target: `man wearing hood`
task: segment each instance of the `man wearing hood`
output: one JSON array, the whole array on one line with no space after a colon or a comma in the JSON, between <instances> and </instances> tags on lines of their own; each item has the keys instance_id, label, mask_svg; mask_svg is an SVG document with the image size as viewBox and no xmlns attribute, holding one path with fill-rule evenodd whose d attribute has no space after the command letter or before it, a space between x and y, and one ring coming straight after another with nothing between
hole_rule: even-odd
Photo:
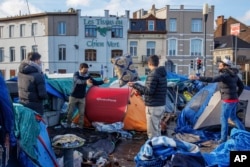
<instances>
[{"instance_id":1,"label":"man wearing hood","mask_svg":"<svg viewBox=\"0 0 250 167\"><path fill-rule=\"evenodd\" d=\"M18 78L18 86L19 102L26 107L27 107L35 111L41 115L44 113L43 102L47 97L47 95L45 83L45 79L42 73L41 67L41 63L40 58L41 60L41 55L35 52L31 52L27 54L27 59L22 61L19 67Z\"/></svg>"},{"instance_id":2,"label":"man wearing hood","mask_svg":"<svg viewBox=\"0 0 250 167\"><path fill-rule=\"evenodd\" d=\"M144 100L146 108L145 108L147 124L147 134L149 139L156 137L161 135L160 122L164 112L165 112L166 97L167 89L167 80L165 67L161 66L158 67L159 63L159 58L157 55L153 55L148 58L148 66L150 70L149 74L148 74L145 82L145 86L138 84L140 83L132 82L128 82L128 86L129 86L135 89L139 94L144 95Z\"/></svg>"},{"instance_id":3,"label":"man wearing hood","mask_svg":"<svg viewBox=\"0 0 250 167\"><path fill-rule=\"evenodd\" d=\"M226 141L227 141L228 129L228 118L229 118L234 122L236 127L240 129L244 130L245 128L241 121L239 119L236 114L237 110L237 105L239 101L238 97L239 97L242 92L244 88L244 84L243 83L240 79L237 74L239 70L231 68L231 64L232 64L230 60L225 58L220 62L218 67L220 75L213 77L199 77L195 75L191 75L190 74L189 79L194 80L199 80L205 82L218 82L221 94L222 105L221 118L220 117L221 125L221 137L219 141L217 142L222 143Z\"/></svg>"}]
</instances>

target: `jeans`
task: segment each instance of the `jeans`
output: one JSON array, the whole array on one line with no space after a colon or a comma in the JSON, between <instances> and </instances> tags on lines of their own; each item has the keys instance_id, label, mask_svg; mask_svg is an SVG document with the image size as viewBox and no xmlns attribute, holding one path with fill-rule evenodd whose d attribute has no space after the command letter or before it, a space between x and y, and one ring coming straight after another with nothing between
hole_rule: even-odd
<instances>
[{"instance_id":1,"label":"jeans","mask_svg":"<svg viewBox=\"0 0 250 167\"><path fill-rule=\"evenodd\" d=\"M245 130L245 128L241 121L239 119L236 114L237 110L237 106L238 102L228 103L223 101L222 104L222 108L220 120L221 122L221 137L220 141L223 142L227 141L228 129L228 119L230 118L235 124L235 125L238 129Z\"/></svg>"}]
</instances>

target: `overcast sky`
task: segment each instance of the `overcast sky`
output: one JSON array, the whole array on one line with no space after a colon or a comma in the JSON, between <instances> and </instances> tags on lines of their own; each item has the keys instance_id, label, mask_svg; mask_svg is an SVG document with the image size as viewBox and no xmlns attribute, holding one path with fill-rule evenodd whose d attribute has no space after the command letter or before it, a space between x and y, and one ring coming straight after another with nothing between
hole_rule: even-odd
<instances>
[{"instance_id":1,"label":"overcast sky","mask_svg":"<svg viewBox=\"0 0 250 167\"><path fill-rule=\"evenodd\" d=\"M147 10L151 9L152 5L155 4L156 8L161 8L167 5L175 6L184 5L189 8L198 8L202 9L203 4L208 3L208 5L215 5L215 20L217 16L224 15L226 19L231 16L245 24L250 25L250 0L188 0L0 0L0 17L13 16L20 14L18 13L25 14L32 13L45 12L66 11L72 7L76 9L81 9L81 16L104 16L104 10L108 9L110 14L119 16L125 14L125 10L129 10L131 17L133 12L142 9Z\"/></svg>"}]
</instances>

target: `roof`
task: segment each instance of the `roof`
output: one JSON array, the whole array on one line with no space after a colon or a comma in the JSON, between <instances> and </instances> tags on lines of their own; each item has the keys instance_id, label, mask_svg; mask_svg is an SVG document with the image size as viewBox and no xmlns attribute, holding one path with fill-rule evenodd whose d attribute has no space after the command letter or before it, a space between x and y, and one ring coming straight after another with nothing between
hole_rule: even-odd
<instances>
[{"instance_id":1,"label":"roof","mask_svg":"<svg viewBox=\"0 0 250 167\"><path fill-rule=\"evenodd\" d=\"M229 36L223 36L214 38L214 46L215 44L214 48L216 49L229 48L233 48L235 47L235 44L236 36L232 35L227 35ZM239 38L237 38L237 44L236 46L239 48L250 48L250 43L247 42Z\"/></svg>"}]
</instances>

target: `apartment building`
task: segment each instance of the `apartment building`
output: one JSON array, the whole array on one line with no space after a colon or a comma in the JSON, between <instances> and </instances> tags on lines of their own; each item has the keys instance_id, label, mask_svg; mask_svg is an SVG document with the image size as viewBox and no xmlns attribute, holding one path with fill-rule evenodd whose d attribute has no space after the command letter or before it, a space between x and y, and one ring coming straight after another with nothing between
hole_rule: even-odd
<instances>
[{"instance_id":1,"label":"apartment building","mask_svg":"<svg viewBox=\"0 0 250 167\"><path fill-rule=\"evenodd\" d=\"M170 71L175 72L179 74L187 75L191 73L196 73L195 64L192 69L192 67L190 64L191 61L195 62L197 58L201 59L204 65L204 58L206 58L206 69L205 71L206 75L212 74L212 64L213 39L214 17L214 6L211 6L208 8L207 19L205 23L204 18L202 6L200 9L195 8L184 7L184 5L177 6L173 6L167 5L165 7L158 9L153 4L152 8L147 11L143 9L138 10L133 13L133 22L137 19L139 20L142 19L146 20L148 29L145 34L137 32L137 36L141 35L144 38L138 38L138 53L138 60L143 60L144 55L148 56L148 55L152 53L156 54L160 56L162 61L166 60L166 68ZM155 26L155 31L150 31L150 25L152 28L157 19L166 19L166 29L167 33L160 34L157 28L159 26ZM155 43L155 45L151 45L151 51L153 50L155 52L150 52L145 48L149 47L147 41L151 41ZM130 36L131 32L129 32L128 41L134 40L136 36L135 34L131 35ZM204 55L206 50L206 57ZM205 30L205 24L206 26L206 33ZM130 24L133 24L131 21Z\"/></svg>"},{"instance_id":2,"label":"apartment building","mask_svg":"<svg viewBox=\"0 0 250 167\"><path fill-rule=\"evenodd\" d=\"M90 68L89 71L97 75L105 77L112 77L114 74L113 66L110 61L112 57L119 56L127 53L127 33L129 21L129 11L125 11L125 15L120 17L112 15L110 15L108 10L104 10L104 16L97 17L89 16L81 16L81 11L70 8L67 12L50 12L16 16L12 17L0 18L0 70L5 79L8 79L17 75L20 62L25 59L28 52L32 51L39 52L42 56L42 68L43 72L51 74L54 73L72 73L78 70L80 62L85 62L89 64Z\"/></svg>"},{"instance_id":3,"label":"apartment building","mask_svg":"<svg viewBox=\"0 0 250 167\"><path fill-rule=\"evenodd\" d=\"M37 13L39 14L24 15L16 16L12 17L0 18L0 69L5 79L8 79L12 77L17 76L18 71L18 67L21 61L26 58L27 53L31 51L39 52L42 56L42 67L44 72L52 73L55 72L67 72L67 70L72 71L77 69L77 64L78 60L74 55L75 50L74 45L77 40L78 36L78 30L79 14L80 12L73 9L69 9L69 11L65 12Z\"/></svg>"}]
</instances>

